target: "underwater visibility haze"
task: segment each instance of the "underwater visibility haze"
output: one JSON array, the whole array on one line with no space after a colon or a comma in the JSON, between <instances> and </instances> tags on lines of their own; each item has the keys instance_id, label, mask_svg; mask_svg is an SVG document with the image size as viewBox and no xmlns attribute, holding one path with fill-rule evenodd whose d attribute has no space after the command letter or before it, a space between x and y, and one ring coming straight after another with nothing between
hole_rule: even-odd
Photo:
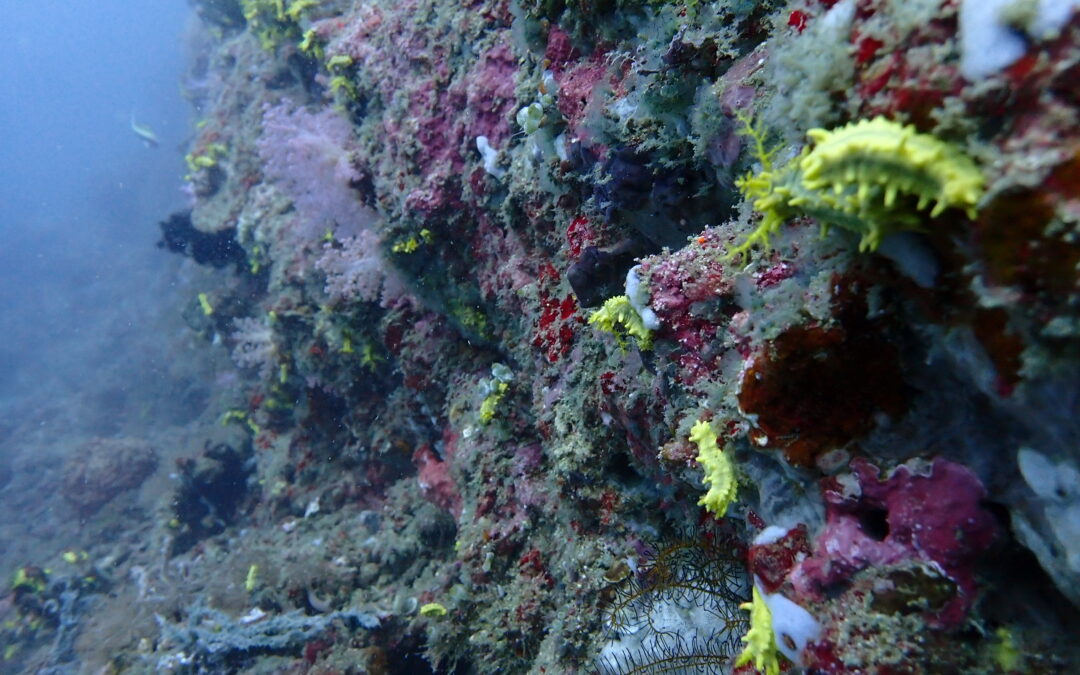
<instances>
[{"instance_id":1,"label":"underwater visibility haze","mask_svg":"<svg viewBox=\"0 0 1080 675\"><path fill-rule=\"evenodd\" d=\"M0 48L0 121L4 179L0 184L3 220L0 224L0 320L2 324L0 399L4 403L6 427L49 406L67 407L57 425L70 427L110 423L71 401L71 396L107 387L132 388L129 378L148 365L135 342L166 341L154 336L155 314L167 299L153 297L176 283L160 272L169 259L153 249L156 233L146 225L166 209L184 204L174 182L183 169L177 150L186 137L189 114L176 85L185 60L181 39L188 10L179 3L162 3L162 7L142 11L125 2L46 2L14 3L4 10L7 37ZM130 130L130 117L136 115L155 127L164 146L149 152ZM4 450L7 461L16 452Z\"/></svg>"},{"instance_id":2,"label":"underwater visibility haze","mask_svg":"<svg viewBox=\"0 0 1080 675\"><path fill-rule=\"evenodd\" d=\"M411 674L559 673L876 674L1080 672L1080 248L1080 3L1073 0L164 0L44 0L5 6L0 71L0 672L50 674L182 673Z\"/></svg>"}]
</instances>

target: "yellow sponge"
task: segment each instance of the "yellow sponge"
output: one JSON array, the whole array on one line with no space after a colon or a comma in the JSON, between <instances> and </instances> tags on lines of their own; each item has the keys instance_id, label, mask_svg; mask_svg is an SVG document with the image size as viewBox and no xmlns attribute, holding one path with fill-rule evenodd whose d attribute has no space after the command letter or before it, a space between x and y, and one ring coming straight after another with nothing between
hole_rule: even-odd
<instances>
[{"instance_id":1,"label":"yellow sponge","mask_svg":"<svg viewBox=\"0 0 1080 675\"><path fill-rule=\"evenodd\" d=\"M697 445L699 453L696 460L705 472L703 483L709 485L707 493L700 498L698 504L704 506L706 510L718 517L724 517L730 504L734 502L737 494L737 483L734 466L729 456L718 447L717 436L708 422L698 421L691 429L689 439Z\"/></svg>"}]
</instances>

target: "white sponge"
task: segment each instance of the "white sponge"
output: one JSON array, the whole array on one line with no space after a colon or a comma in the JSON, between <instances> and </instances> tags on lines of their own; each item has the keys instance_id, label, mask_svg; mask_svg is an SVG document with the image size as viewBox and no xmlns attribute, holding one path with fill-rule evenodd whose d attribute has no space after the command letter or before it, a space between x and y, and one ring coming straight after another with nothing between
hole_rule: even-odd
<instances>
[{"instance_id":1,"label":"white sponge","mask_svg":"<svg viewBox=\"0 0 1080 675\"><path fill-rule=\"evenodd\" d=\"M822 626L808 611L779 593L770 594L762 592L762 597L772 616L772 626L777 647L787 658L797 665L802 665L801 653L809 643L818 639L822 631Z\"/></svg>"},{"instance_id":2,"label":"white sponge","mask_svg":"<svg viewBox=\"0 0 1080 675\"><path fill-rule=\"evenodd\" d=\"M969 80L975 81L989 76L1014 63L1024 55L1028 48L1027 38L1042 40L1053 38L1061 29L1080 5L1080 0L963 0L959 12L959 34L961 45L961 74Z\"/></svg>"},{"instance_id":3,"label":"white sponge","mask_svg":"<svg viewBox=\"0 0 1080 675\"><path fill-rule=\"evenodd\" d=\"M642 283L638 275L639 265L634 265L627 273L625 284L625 292L630 304L640 316L645 327L650 330L658 330L661 325L660 319L653 310L649 307L650 295L648 287Z\"/></svg>"}]
</instances>

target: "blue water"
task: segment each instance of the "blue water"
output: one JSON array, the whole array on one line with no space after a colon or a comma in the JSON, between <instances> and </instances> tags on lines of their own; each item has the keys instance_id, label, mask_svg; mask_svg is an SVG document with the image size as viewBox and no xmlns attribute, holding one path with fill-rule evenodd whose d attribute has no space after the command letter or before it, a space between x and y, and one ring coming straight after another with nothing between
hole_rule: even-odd
<instances>
[{"instance_id":1,"label":"blue water","mask_svg":"<svg viewBox=\"0 0 1080 675\"><path fill-rule=\"evenodd\" d=\"M188 132L188 110L178 88L184 60L182 35L189 10L181 0L142 3L128 0L45 0L30 2L3 1L5 39L0 42L0 258L0 397L8 407L59 395L57 389L95 387L95 369L103 359L115 359L130 347L114 329L127 322L133 325L153 320L154 296L166 256L154 248L158 219L184 200L176 189L183 170L179 147ZM132 112L162 138L159 148L147 149L128 127Z\"/></svg>"}]
</instances>

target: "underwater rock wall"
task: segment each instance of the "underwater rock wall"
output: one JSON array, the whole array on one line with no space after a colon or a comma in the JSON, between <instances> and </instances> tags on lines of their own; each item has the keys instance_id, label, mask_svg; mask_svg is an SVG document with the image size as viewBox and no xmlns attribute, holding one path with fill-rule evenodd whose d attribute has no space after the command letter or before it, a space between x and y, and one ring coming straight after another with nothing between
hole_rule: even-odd
<instances>
[{"instance_id":1,"label":"underwater rock wall","mask_svg":"<svg viewBox=\"0 0 1080 675\"><path fill-rule=\"evenodd\" d=\"M192 221L201 232L229 232L248 255L231 280L207 294L202 329L226 342L249 374L243 404L228 413L250 436L258 485L243 517L266 528L300 519L311 530L377 513L376 531L342 525L334 545L337 570L304 581L333 610L379 607L384 632L350 638L393 655L407 644L441 671L629 671L662 662L729 670L737 664L767 672L784 659L820 672L913 672L938 666L968 672L1052 671L1072 657L1056 631L1075 624L1080 573L1077 531L1077 196L1080 192L1077 73L1080 21L1066 11L994 16L974 2L856 0L788 2L241 2L238 13L208 0L198 4L211 40L195 102L202 118L192 149ZM723 611L679 588L663 550L719 537L695 557L726 556L745 571L696 591L722 598ZM297 608L295 579L281 579L253 594L252 604ZM347 629L328 639L313 661L343 664ZM637 585L635 622L609 605L624 584ZM984 63L979 53L1025 34L1016 58ZM772 613L732 611L755 586ZM1035 614L1052 617L1050 630L1029 623ZM411 526L435 539L409 542Z\"/></svg>"},{"instance_id":2,"label":"underwater rock wall","mask_svg":"<svg viewBox=\"0 0 1080 675\"><path fill-rule=\"evenodd\" d=\"M243 374L223 415L233 439L179 465L182 482L154 525L170 545L160 568L173 581L143 588L139 602L163 604L150 638L116 662L181 672L773 672L793 664L817 673L1064 672L1077 663L1074 637L1080 615L1080 272L1080 17L1050 1L1026 14L968 0L450 1L197 0L205 47L185 85L200 119L188 156L192 227L226 241L218 285L193 298L185 316L211 349L229 349ZM978 55L1018 39L1016 58L986 62Z\"/></svg>"}]
</instances>

